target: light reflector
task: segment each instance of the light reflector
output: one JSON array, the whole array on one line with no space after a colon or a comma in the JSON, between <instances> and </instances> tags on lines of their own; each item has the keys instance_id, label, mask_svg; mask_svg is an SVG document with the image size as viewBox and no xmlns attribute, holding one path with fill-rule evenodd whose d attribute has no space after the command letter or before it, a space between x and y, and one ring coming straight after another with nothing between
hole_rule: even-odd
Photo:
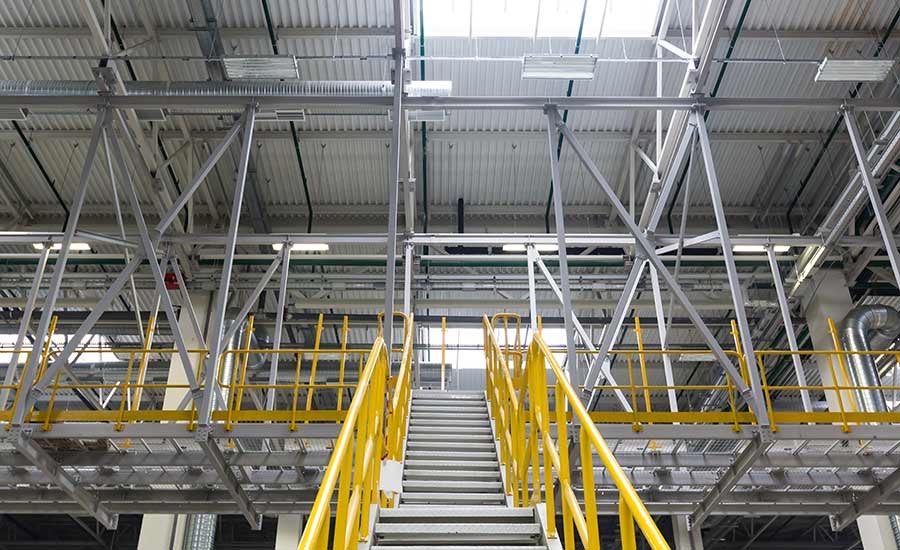
<instances>
[{"instance_id":1,"label":"light reflector","mask_svg":"<svg viewBox=\"0 0 900 550\"><path fill-rule=\"evenodd\" d=\"M740 244L733 246L733 251L737 253L765 253L767 248L763 245L756 245ZM785 253L790 250L790 246L786 245L774 245L773 248L774 252L779 253Z\"/></svg>"},{"instance_id":2,"label":"light reflector","mask_svg":"<svg viewBox=\"0 0 900 550\"><path fill-rule=\"evenodd\" d=\"M815 79L816 82L825 81L882 81L887 78L894 65L894 59L835 59L826 57L819 66Z\"/></svg>"},{"instance_id":3,"label":"light reflector","mask_svg":"<svg viewBox=\"0 0 900 550\"><path fill-rule=\"evenodd\" d=\"M409 97L450 97L452 90L452 81L424 80L417 80L409 82L406 86L405 89Z\"/></svg>"},{"instance_id":4,"label":"light reflector","mask_svg":"<svg viewBox=\"0 0 900 550\"><path fill-rule=\"evenodd\" d=\"M522 79L552 79L575 80L590 80L594 78L597 59L594 55L575 55L571 54L551 55L527 55L523 56Z\"/></svg>"},{"instance_id":5,"label":"light reflector","mask_svg":"<svg viewBox=\"0 0 900 550\"><path fill-rule=\"evenodd\" d=\"M502 245L502 250L505 252L526 252L526 245L519 243L510 243ZM554 244L535 244L534 247L537 252L554 252L558 251L558 246Z\"/></svg>"},{"instance_id":6,"label":"light reflector","mask_svg":"<svg viewBox=\"0 0 900 550\"><path fill-rule=\"evenodd\" d=\"M70 246L70 251L90 251L91 249L88 243L82 242L72 242ZM54 251L58 251L62 249L62 243L54 243L50 245L50 250ZM45 246L45 243L39 243L32 243L33 248L37 250L43 250Z\"/></svg>"},{"instance_id":7,"label":"light reflector","mask_svg":"<svg viewBox=\"0 0 900 550\"><path fill-rule=\"evenodd\" d=\"M299 75L295 57L227 57L223 59L227 78L234 80L240 79L251 80L292 79L298 79Z\"/></svg>"},{"instance_id":8,"label":"light reflector","mask_svg":"<svg viewBox=\"0 0 900 550\"><path fill-rule=\"evenodd\" d=\"M293 243L290 251L311 252L323 252L329 250L329 245L326 243ZM281 251L283 248L283 243L274 243L272 246L275 251Z\"/></svg>"}]
</instances>

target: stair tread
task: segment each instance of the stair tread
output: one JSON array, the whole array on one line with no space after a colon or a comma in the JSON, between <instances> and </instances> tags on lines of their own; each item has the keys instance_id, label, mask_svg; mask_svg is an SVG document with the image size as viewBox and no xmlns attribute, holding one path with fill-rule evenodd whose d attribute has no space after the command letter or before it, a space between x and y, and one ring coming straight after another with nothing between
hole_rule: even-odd
<instances>
[{"instance_id":1,"label":"stair tread","mask_svg":"<svg viewBox=\"0 0 900 550\"><path fill-rule=\"evenodd\" d=\"M502 493L449 493L433 492L429 493L423 492L415 492L411 493L401 493L401 502L408 501L423 501L450 502L464 504L468 501L482 502L486 501L495 502L505 502L505 495Z\"/></svg>"},{"instance_id":2,"label":"stair tread","mask_svg":"<svg viewBox=\"0 0 900 550\"><path fill-rule=\"evenodd\" d=\"M471 545L374 545L371 550L471 550L475 548L482 550L547 550L547 546L517 545L489 545L479 544L476 548Z\"/></svg>"},{"instance_id":3,"label":"stair tread","mask_svg":"<svg viewBox=\"0 0 900 550\"><path fill-rule=\"evenodd\" d=\"M462 461L456 460L419 460L407 456L407 460L403 463L406 470L414 469L418 470L423 469L427 470L436 468L463 469L477 469L481 470L490 469L499 472L499 463L495 456L490 460L466 460Z\"/></svg>"},{"instance_id":4,"label":"stair tread","mask_svg":"<svg viewBox=\"0 0 900 550\"><path fill-rule=\"evenodd\" d=\"M403 487L404 493L414 489L421 490L431 490L426 492L492 492L502 492L502 483L499 481L447 481L425 480L408 480L403 482Z\"/></svg>"},{"instance_id":5,"label":"stair tread","mask_svg":"<svg viewBox=\"0 0 900 550\"><path fill-rule=\"evenodd\" d=\"M499 471L466 470L451 470L419 469L407 469L404 473L404 477L410 477L439 480L443 478L478 478L500 479L501 475Z\"/></svg>"},{"instance_id":6,"label":"stair tread","mask_svg":"<svg viewBox=\"0 0 900 550\"><path fill-rule=\"evenodd\" d=\"M379 522L383 519L391 520L405 518L413 519L417 518L444 517L452 515L457 518L466 517L480 518L485 521L493 519L527 519L531 521L534 517L533 508L510 508L503 506L490 507L486 506L477 506L469 508L456 506L452 507L420 505L400 506L396 508L382 509L379 514Z\"/></svg>"},{"instance_id":7,"label":"stair tread","mask_svg":"<svg viewBox=\"0 0 900 550\"><path fill-rule=\"evenodd\" d=\"M515 535L528 534L533 535L540 534L541 526L535 523L376 523L375 528L376 535L387 534L414 533L419 534L470 534Z\"/></svg>"}]
</instances>

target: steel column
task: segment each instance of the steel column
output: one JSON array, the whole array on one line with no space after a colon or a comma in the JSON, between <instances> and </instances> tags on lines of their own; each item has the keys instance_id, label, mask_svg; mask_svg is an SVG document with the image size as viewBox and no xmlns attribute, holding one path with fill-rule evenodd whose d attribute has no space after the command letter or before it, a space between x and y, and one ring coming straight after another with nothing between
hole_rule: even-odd
<instances>
[{"instance_id":1,"label":"steel column","mask_svg":"<svg viewBox=\"0 0 900 550\"><path fill-rule=\"evenodd\" d=\"M536 296L536 285L534 268L534 264L536 260L536 252L533 244L528 244L526 247L529 296L529 305L530 325L532 334L536 333L538 329L537 319L538 319Z\"/></svg>"},{"instance_id":2,"label":"steel column","mask_svg":"<svg viewBox=\"0 0 900 550\"><path fill-rule=\"evenodd\" d=\"M52 245L47 241L39 257L31 287L28 293L11 359L8 365L3 382L4 386L9 386L15 383L15 375L18 368L19 357L26 338L33 313L35 304ZM5 388L0 391L0 409L5 410L10 390L9 388ZM39 345L36 341L33 350L39 350Z\"/></svg>"},{"instance_id":3,"label":"steel column","mask_svg":"<svg viewBox=\"0 0 900 550\"><path fill-rule=\"evenodd\" d=\"M733 301L736 320L740 334L742 347L751 386L757 406L753 410L763 425L763 418L768 418L768 414L752 341L752 335L747 318L743 295L735 260L719 185L705 121L698 110L691 115L697 127L697 133L703 158L711 201L715 214L723 256Z\"/></svg>"},{"instance_id":4,"label":"steel column","mask_svg":"<svg viewBox=\"0 0 900 550\"><path fill-rule=\"evenodd\" d=\"M798 385L807 387L807 382L801 359L799 355L799 350L794 331L793 324L785 290L773 246L770 245L766 247L766 252L772 274L777 297L789 347ZM801 389L800 393L804 411L812 411L812 405L808 389Z\"/></svg>"},{"instance_id":5,"label":"steel column","mask_svg":"<svg viewBox=\"0 0 900 550\"><path fill-rule=\"evenodd\" d=\"M213 396L218 394L215 390L216 384L216 367L223 344L222 335L230 287L230 283L244 192L247 176L257 109L256 105L250 104L245 107L245 119L233 201L229 223L221 278L207 340L211 352L205 362L205 388L199 413L200 426L208 426L214 402Z\"/></svg>"},{"instance_id":6,"label":"steel column","mask_svg":"<svg viewBox=\"0 0 900 550\"><path fill-rule=\"evenodd\" d=\"M628 215L627 211L586 151L565 123L560 120L557 112L553 111L552 115L557 125L591 176L601 188L620 218L635 238L635 243L639 250L663 278L670 290L676 297L715 356L729 375L745 400L754 410L764 411L763 403L758 403L751 389L747 387L737 370L725 354L715 337L706 325L678 283L667 269L662 260L655 254L655 247ZM590 370L596 371L606 358L602 348ZM768 418L764 414L757 421L762 425L768 425ZM593 405L599 393L594 390L589 404ZM636 264L632 272L639 274L640 267ZM585 383L588 387L594 383L590 377ZM611 344L612 336L604 335L604 342L608 338ZM625 308L620 300L617 310ZM607 355L609 347L605 347Z\"/></svg>"},{"instance_id":7,"label":"steel column","mask_svg":"<svg viewBox=\"0 0 900 550\"><path fill-rule=\"evenodd\" d=\"M176 312L167 288L161 266L156 259L156 246L149 234L141 207L138 195L120 147L118 141L114 127L110 127L113 131L109 133L110 150L116 162L125 184L124 189L132 209L143 249L155 281L157 293L167 317L178 354L181 358L186 377L195 400L199 397L199 388L195 374L191 368L190 356L182 335L178 327L178 320ZM128 132L128 126L121 113L117 113L123 132Z\"/></svg>"},{"instance_id":8,"label":"steel column","mask_svg":"<svg viewBox=\"0 0 900 550\"><path fill-rule=\"evenodd\" d=\"M654 306L660 340L660 345L662 350L668 350L667 328L658 274L655 269L651 266L650 271L652 290L654 301ZM669 403L670 411L674 412L678 412L677 393L673 387L675 384L670 354L663 354L662 356L666 385L669 386L667 393Z\"/></svg>"},{"instance_id":9,"label":"steel column","mask_svg":"<svg viewBox=\"0 0 900 550\"><path fill-rule=\"evenodd\" d=\"M551 182L553 194L554 209L561 287L561 299L563 307L564 328L566 339L567 361L567 368L571 385L577 388L583 381L579 379L574 329L572 321L573 315L566 244L562 187L559 168L559 163L555 153L556 146L554 137L558 135L554 115L559 116L555 106L549 106L545 111L548 118L547 123L548 151L550 156Z\"/></svg>"},{"instance_id":10,"label":"steel column","mask_svg":"<svg viewBox=\"0 0 900 550\"><path fill-rule=\"evenodd\" d=\"M60 251L57 255L53 273L43 307L38 327L34 334L34 344L36 349L40 349L48 335L49 326L54 313L72 243L85 199L96 154L103 131L110 119L110 110L102 107L97 114L93 131L87 150L76 193L70 208ZM20 386L22 394L17 401L11 424L15 426L21 426L34 401L42 395L42 388L33 388L41 358L41 353L31 353L23 369Z\"/></svg>"},{"instance_id":11,"label":"steel column","mask_svg":"<svg viewBox=\"0 0 900 550\"><path fill-rule=\"evenodd\" d=\"M383 327L384 340L390 353L393 340L393 320L395 284L399 190L401 145L402 131L403 85L404 51L403 53L402 26L395 21L396 33L394 51L394 93L392 109L392 126L389 156L388 195L389 202L388 221L387 254L386 264ZM395 12L402 3L398 0L394 0ZM402 19L402 13L395 13L395 19Z\"/></svg>"},{"instance_id":12,"label":"steel column","mask_svg":"<svg viewBox=\"0 0 900 550\"><path fill-rule=\"evenodd\" d=\"M900 252L893 234L893 227L886 214L871 168L867 162L857 122L851 110L845 109L843 114L855 155L858 164L863 186L866 191L878 225L892 269L896 284L900 289Z\"/></svg>"},{"instance_id":13,"label":"steel column","mask_svg":"<svg viewBox=\"0 0 900 550\"><path fill-rule=\"evenodd\" d=\"M273 337L273 350L279 350L281 347L282 335L284 328L284 319L287 302L289 271L291 250L293 245L289 240L282 244L281 257L281 273L275 325ZM274 386L277 382L277 375L280 353L274 353L272 358L269 375L268 384ZM267 392L266 405L266 410L274 410L276 394L275 387L270 387ZM247 302L255 301L255 299Z\"/></svg>"}]
</instances>

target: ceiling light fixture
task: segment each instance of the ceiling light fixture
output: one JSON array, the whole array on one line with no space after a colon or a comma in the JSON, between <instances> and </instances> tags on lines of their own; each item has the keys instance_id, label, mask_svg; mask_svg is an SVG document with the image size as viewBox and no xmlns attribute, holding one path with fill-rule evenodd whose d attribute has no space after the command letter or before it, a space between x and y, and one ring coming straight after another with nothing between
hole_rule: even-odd
<instances>
[{"instance_id":1,"label":"ceiling light fixture","mask_svg":"<svg viewBox=\"0 0 900 550\"><path fill-rule=\"evenodd\" d=\"M681 353L678 358L679 361L684 362L716 362L717 360L715 356L710 352L702 353L701 351L696 353Z\"/></svg>"},{"instance_id":2,"label":"ceiling light fixture","mask_svg":"<svg viewBox=\"0 0 900 550\"><path fill-rule=\"evenodd\" d=\"M527 248L527 244L515 243L509 243L502 246L502 250L505 252L526 252ZM558 252L558 244L535 244L534 247L537 252Z\"/></svg>"},{"instance_id":3,"label":"ceiling light fixture","mask_svg":"<svg viewBox=\"0 0 900 550\"><path fill-rule=\"evenodd\" d=\"M593 80L598 57L591 55L579 55L567 54L553 55L533 54L523 56L522 73L522 79L548 79L571 80Z\"/></svg>"},{"instance_id":4,"label":"ceiling light fixture","mask_svg":"<svg viewBox=\"0 0 900 550\"><path fill-rule=\"evenodd\" d=\"M323 252L329 250L329 245L326 243L294 243L291 247L291 251L310 252ZM283 250L283 243L275 243L271 245L276 252Z\"/></svg>"},{"instance_id":5,"label":"ceiling light fixture","mask_svg":"<svg viewBox=\"0 0 900 550\"><path fill-rule=\"evenodd\" d=\"M71 251L90 251L91 249L90 244L83 242L71 242L69 249ZM54 243L50 245L50 251L58 251L62 249L62 243ZM43 250L45 247L45 243L39 242L37 243L32 243L33 248L37 250Z\"/></svg>"},{"instance_id":6,"label":"ceiling light fixture","mask_svg":"<svg viewBox=\"0 0 900 550\"><path fill-rule=\"evenodd\" d=\"M815 78L815 82L830 81L869 81L873 82L885 80L894 66L894 59L835 59L826 57L819 66Z\"/></svg>"},{"instance_id":7,"label":"ceiling light fixture","mask_svg":"<svg viewBox=\"0 0 900 550\"><path fill-rule=\"evenodd\" d=\"M766 253L766 245L761 245L739 244L737 245L733 245L732 250L737 253ZM791 247L787 245L774 245L773 248L775 253L785 253L789 251Z\"/></svg>"},{"instance_id":8,"label":"ceiling light fixture","mask_svg":"<svg viewBox=\"0 0 900 550\"><path fill-rule=\"evenodd\" d=\"M299 79L299 74L295 57L226 57L222 60L224 65L227 78L231 80L262 80Z\"/></svg>"}]
</instances>

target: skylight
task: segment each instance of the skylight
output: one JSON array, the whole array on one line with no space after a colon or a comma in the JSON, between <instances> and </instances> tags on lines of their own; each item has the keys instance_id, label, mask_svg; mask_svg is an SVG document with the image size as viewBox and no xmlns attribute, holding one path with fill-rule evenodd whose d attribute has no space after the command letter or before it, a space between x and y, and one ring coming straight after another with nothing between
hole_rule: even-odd
<instances>
[{"instance_id":1,"label":"skylight","mask_svg":"<svg viewBox=\"0 0 900 550\"><path fill-rule=\"evenodd\" d=\"M509 37L542 38L548 37L573 38L577 36L584 0L422 0L422 8L425 21L424 32L425 37ZM660 6L660 0L587 0L584 25L582 33L583 38L631 38L648 37L653 36Z\"/></svg>"}]
</instances>

